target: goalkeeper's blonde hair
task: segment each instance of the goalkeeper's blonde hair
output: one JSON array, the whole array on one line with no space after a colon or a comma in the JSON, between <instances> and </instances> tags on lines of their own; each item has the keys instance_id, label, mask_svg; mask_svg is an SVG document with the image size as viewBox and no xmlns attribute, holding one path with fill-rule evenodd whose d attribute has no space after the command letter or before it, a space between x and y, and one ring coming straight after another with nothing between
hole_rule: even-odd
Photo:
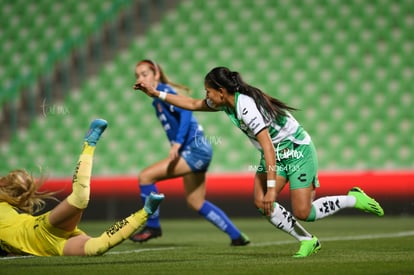
<instances>
[{"instance_id":1,"label":"goalkeeper's blonde hair","mask_svg":"<svg viewBox=\"0 0 414 275\"><path fill-rule=\"evenodd\" d=\"M0 178L0 202L6 202L22 211L26 213L33 214L42 210L45 205L45 199L55 199L53 196L54 192L39 192L38 189L42 186L45 181L44 176L37 180L30 174L26 171L21 169L10 171L6 176Z\"/></svg>"}]
</instances>

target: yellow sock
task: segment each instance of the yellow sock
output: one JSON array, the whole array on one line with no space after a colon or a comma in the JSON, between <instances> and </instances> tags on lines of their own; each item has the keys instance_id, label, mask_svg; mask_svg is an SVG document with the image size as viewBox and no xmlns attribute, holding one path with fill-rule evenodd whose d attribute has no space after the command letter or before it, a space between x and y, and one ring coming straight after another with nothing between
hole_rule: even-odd
<instances>
[{"instance_id":1,"label":"yellow sock","mask_svg":"<svg viewBox=\"0 0 414 275\"><path fill-rule=\"evenodd\" d=\"M88 256L93 256L100 255L106 252L113 247L121 243L137 230L144 226L148 218L148 214L142 209L127 218L117 222L105 231L101 236L94 238L89 239L85 244L85 254Z\"/></svg>"},{"instance_id":2,"label":"yellow sock","mask_svg":"<svg viewBox=\"0 0 414 275\"><path fill-rule=\"evenodd\" d=\"M96 148L95 146L91 146L87 144L89 143L85 142L84 143L82 151L82 155L83 154L93 155Z\"/></svg>"},{"instance_id":3,"label":"yellow sock","mask_svg":"<svg viewBox=\"0 0 414 275\"><path fill-rule=\"evenodd\" d=\"M68 203L80 209L85 209L88 205L90 194L90 182L92 170L93 158L95 147L89 145L85 142L84 146L75 170L72 181L72 192L67 198Z\"/></svg>"}]
</instances>

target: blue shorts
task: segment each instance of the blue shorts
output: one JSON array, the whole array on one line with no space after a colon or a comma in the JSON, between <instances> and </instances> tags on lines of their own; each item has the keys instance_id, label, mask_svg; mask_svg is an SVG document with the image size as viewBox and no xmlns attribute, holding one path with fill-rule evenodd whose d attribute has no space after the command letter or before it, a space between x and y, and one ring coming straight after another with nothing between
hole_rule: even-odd
<instances>
[{"instance_id":1,"label":"blue shorts","mask_svg":"<svg viewBox=\"0 0 414 275\"><path fill-rule=\"evenodd\" d=\"M212 149L211 144L207 142L207 140L199 138L196 138L180 152L181 157L185 160L193 172L206 172L208 168L212 158Z\"/></svg>"}]
</instances>

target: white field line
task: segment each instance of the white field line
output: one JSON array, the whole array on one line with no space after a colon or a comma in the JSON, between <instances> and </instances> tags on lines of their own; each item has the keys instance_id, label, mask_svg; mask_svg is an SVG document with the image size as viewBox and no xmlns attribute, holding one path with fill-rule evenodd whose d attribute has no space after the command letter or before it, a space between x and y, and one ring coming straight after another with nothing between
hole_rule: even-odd
<instances>
[{"instance_id":1,"label":"white field line","mask_svg":"<svg viewBox=\"0 0 414 275\"><path fill-rule=\"evenodd\" d=\"M156 251L169 250L173 250L178 248L180 247L166 247L162 248L150 248L133 250L123 251L111 251L104 254L107 255L116 255L125 254L138 253L150 251ZM0 257L0 260L10 260L17 259L32 258L36 256L28 255L26 256L14 256L4 257Z\"/></svg>"},{"instance_id":2,"label":"white field line","mask_svg":"<svg viewBox=\"0 0 414 275\"><path fill-rule=\"evenodd\" d=\"M32 258L36 256L27 255L29 256L12 256L4 257L0 257L0 260L10 260L17 259Z\"/></svg>"},{"instance_id":3,"label":"white field line","mask_svg":"<svg viewBox=\"0 0 414 275\"><path fill-rule=\"evenodd\" d=\"M338 241L361 240L374 239L395 238L411 236L414 236L414 231L404 231L400 232L389 233L377 234L369 234L365 235L349 236L342 236L325 238L321 238L319 239L321 242ZM256 243L252 243L251 246L262 246L281 245L295 243L298 241L296 240L285 240L287 241L268 242Z\"/></svg>"},{"instance_id":4,"label":"white field line","mask_svg":"<svg viewBox=\"0 0 414 275\"><path fill-rule=\"evenodd\" d=\"M396 238L402 237L414 236L414 231L403 231L401 232L387 233L379 234L375 234L339 237L322 238L319 240L323 242L336 241L362 240L373 239ZM162 248L154 248L140 249L124 251L110 251L104 255L115 255L136 253L140 253L149 251L153 251L172 250L178 249L181 247L166 247ZM298 242L295 240L288 240L284 241L271 242L253 243L249 246L258 246L256 247L264 246L281 245L294 243ZM16 259L31 258L35 256L11 256L9 257L1 257L0 260L11 260Z\"/></svg>"},{"instance_id":5,"label":"white field line","mask_svg":"<svg viewBox=\"0 0 414 275\"><path fill-rule=\"evenodd\" d=\"M124 251L114 251L105 253L105 255L110 255L108 254L114 255L127 254L134 253L138 253L150 251L156 251L169 250L173 250L178 248L180 247L165 247L163 248L154 248L140 249Z\"/></svg>"}]
</instances>

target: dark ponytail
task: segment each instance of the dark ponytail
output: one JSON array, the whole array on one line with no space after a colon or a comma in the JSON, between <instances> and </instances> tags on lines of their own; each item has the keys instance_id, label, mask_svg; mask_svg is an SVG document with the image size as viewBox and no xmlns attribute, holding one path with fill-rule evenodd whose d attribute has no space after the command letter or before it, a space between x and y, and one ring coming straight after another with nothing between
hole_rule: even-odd
<instances>
[{"instance_id":1,"label":"dark ponytail","mask_svg":"<svg viewBox=\"0 0 414 275\"><path fill-rule=\"evenodd\" d=\"M231 71L225 67L215 67L205 77L205 84L215 89L226 88L229 93L232 94L236 92L247 95L254 99L257 107L264 117L270 120L278 120L282 117L287 115L287 111L293 111L298 109L291 107L285 103L264 93L258 88L252 86L243 81L241 75L237 72Z\"/></svg>"}]
</instances>

